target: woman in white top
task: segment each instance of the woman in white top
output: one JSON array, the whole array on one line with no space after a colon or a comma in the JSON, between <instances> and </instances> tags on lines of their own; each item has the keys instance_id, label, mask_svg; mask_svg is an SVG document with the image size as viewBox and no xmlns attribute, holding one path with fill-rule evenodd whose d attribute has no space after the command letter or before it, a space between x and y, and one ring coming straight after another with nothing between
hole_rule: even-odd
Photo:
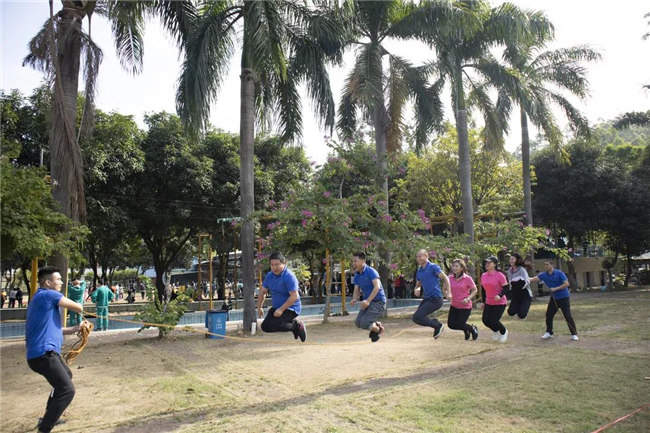
<instances>
[{"instance_id":1,"label":"woman in white top","mask_svg":"<svg viewBox=\"0 0 650 433\"><path fill-rule=\"evenodd\" d=\"M511 302L507 311L509 316L516 316L521 319L525 319L529 311L532 299L532 292L530 288L530 279L526 270L523 266L523 258L517 253L512 253L510 257L510 267L507 273L508 280L511 290Z\"/></svg>"}]
</instances>

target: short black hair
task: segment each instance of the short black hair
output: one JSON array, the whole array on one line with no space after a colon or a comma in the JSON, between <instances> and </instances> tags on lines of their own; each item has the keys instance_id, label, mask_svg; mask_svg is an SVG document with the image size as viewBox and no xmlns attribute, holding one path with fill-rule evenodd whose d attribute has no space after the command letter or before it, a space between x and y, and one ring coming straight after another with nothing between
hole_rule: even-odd
<instances>
[{"instance_id":1,"label":"short black hair","mask_svg":"<svg viewBox=\"0 0 650 433\"><path fill-rule=\"evenodd\" d=\"M355 252L353 255L353 257L356 257L360 259L365 261L366 260L366 256L364 252Z\"/></svg>"},{"instance_id":2,"label":"short black hair","mask_svg":"<svg viewBox=\"0 0 650 433\"><path fill-rule=\"evenodd\" d=\"M272 252L269 258L269 262L271 260L278 260L282 263L286 263L286 259L284 255L282 253L275 251L276 252Z\"/></svg>"},{"instance_id":3,"label":"short black hair","mask_svg":"<svg viewBox=\"0 0 650 433\"><path fill-rule=\"evenodd\" d=\"M49 278L49 277L55 273L61 273L61 272L58 268L50 266L46 266L41 268L38 270L37 278L39 283L44 280Z\"/></svg>"}]
</instances>

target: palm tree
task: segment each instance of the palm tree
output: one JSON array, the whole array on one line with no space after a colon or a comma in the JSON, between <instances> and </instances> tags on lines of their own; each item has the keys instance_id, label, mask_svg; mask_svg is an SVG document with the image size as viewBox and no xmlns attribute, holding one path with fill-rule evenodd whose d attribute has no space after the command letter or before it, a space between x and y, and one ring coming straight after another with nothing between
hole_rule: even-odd
<instances>
[{"instance_id":1,"label":"palm tree","mask_svg":"<svg viewBox=\"0 0 650 433\"><path fill-rule=\"evenodd\" d=\"M177 98L177 110L190 132L196 134L208 125L210 105L217 97L231 58L236 53L236 42L241 34L240 176L242 273L244 288L244 331L248 333L255 318L254 299L254 246L255 230L253 218L249 218L254 210L254 170L253 151L256 119L262 126L270 126L275 120L279 125L284 139L291 140L299 136L302 125L298 85L306 81L309 95L313 101L318 116L327 127L333 127L335 109L326 68L327 61L341 61L340 38L343 32L340 26L324 8L306 6L298 1L278 0L274 1L222 1L206 2L200 7L201 13L189 39L180 77ZM239 26L244 30L238 34Z\"/></svg>"},{"instance_id":2,"label":"palm tree","mask_svg":"<svg viewBox=\"0 0 650 433\"><path fill-rule=\"evenodd\" d=\"M450 81L451 85L452 104L454 111L458 136L459 156L459 173L462 195L463 229L471 245L474 241L473 216L473 202L471 186L471 174L467 125L468 121L468 108L477 108L481 113L485 123L483 137L486 148L492 150L502 150L503 142L503 134L507 129L508 99L501 94L496 104L492 102L489 92L515 79L490 53L490 48L526 39L534 35L539 38L552 31L552 24L540 13L523 11L508 2L492 9L486 1L475 1L467 0L459 3L473 14L473 18L459 15L454 27L459 30L454 33L433 35L430 42L437 52L436 71L440 82Z\"/></svg>"},{"instance_id":3,"label":"palm tree","mask_svg":"<svg viewBox=\"0 0 650 433\"><path fill-rule=\"evenodd\" d=\"M340 102L337 126L344 139L352 139L358 128L359 113L373 126L378 168L377 178L378 186L388 198L386 170L386 156L399 150L404 130L403 113L409 100L414 102L416 118L416 141L419 150L432 130L442 124L442 106L439 96L439 85L429 85L427 81L430 74L430 66L414 66L409 60L389 51L385 43L387 39L402 40L422 39L450 31L453 16L462 16L464 12L445 1L430 1L419 4L409 3L400 0L374 1L350 0L343 5L344 20L348 23L349 39L345 44L356 48L356 57L354 65L346 80ZM387 60L385 69L383 59Z\"/></svg>"},{"instance_id":4,"label":"palm tree","mask_svg":"<svg viewBox=\"0 0 650 433\"><path fill-rule=\"evenodd\" d=\"M544 46L546 39L529 41L509 45L504 52L503 58L513 70L516 80L509 80L506 84L516 84L514 88L506 89L506 95L519 105L522 137L522 161L523 171L525 215L527 225L533 225L531 193L530 150L528 126L529 120L542 131L551 146L558 150L557 154L561 155L562 134L551 110L551 103L559 105L569 122L570 127L579 135L589 137L590 131L588 120L563 96L562 91L568 92L582 99L588 96L588 83L582 62L595 61L601 58L600 54L585 46L578 46L556 50L539 52ZM546 40L552 39L552 33L548 33Z\"/></svg>"},{"instance_id":5,"label":"palm tree","mask_svg":"<svg viewBox=\"0 0 650 433\"><path fill-rule=\"evenodd\" d=\"M385 196L385 209L388 214L389 202L387 156L399 150L404 130L403 114L409 101L414 103L416 128L416 145L419 150L431 132L441 126L443 117L438 84L429 85L430 66L414 66L409 60L389 51L385 44L387 39L400 40L423 39L425 35L430 36L453 30L447 23L454 23L451 17L464 15L464 11L445 1L429 1L418 4L398 0L376 1L350 0L344 3L342 9L350 34L346 45L355 47L356 57L354 65L346 80L341 98L337 126L342 136L350 140L356 134L359 114L373 126L377 167L377 186ZM387 287L389 272L390 253L380 246L381 263L379 269L382 284Z\"/></svg>"},{"instance_id":6,"label":"palm tree","mask_svg":"<svg viewBox=\"0 0 650 433\"><path fill-rule=\"evenodd\" d=\"M49 0L50 16L36 36L29 43L30 52L23 62L44 72L53 88L52 114L49 140L51 173L54 183L53 194L60 206L60 211L75 221L83 221L86 217L83 164L79 141L91 131L94 117L93 105L97 73L102 59L102 51L91 39L91 19L94 14L106 17L111 24L118 55L123 65L134 73L140 72L142 66L143 46L142 34L145 14L151 14L160 17L165 27L181 45L187 28L193 16L193 7L190 1L155 0L144 2L89 1L85 0L62 1L62 9L54 14L53 0ZM77 132L76 123L78 89L82 58L85 86L85 105L80 127ZM66 257L56 252L54 263L63 270L68 268ZM88 33L83 30L83 20L88 19ZM68 272L64 272L64 287L68 287L65 281Z\"/></svg>"}]
</instances>

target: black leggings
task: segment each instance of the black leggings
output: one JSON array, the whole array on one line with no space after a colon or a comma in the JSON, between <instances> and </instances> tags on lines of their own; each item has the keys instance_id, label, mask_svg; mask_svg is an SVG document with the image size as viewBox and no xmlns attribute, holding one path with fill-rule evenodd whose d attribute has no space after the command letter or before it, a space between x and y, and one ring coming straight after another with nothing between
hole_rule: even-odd
<instances>
[{"instance_id":1,"label":"black leggings","mask_svg":"<svg viewBox=\"0 0 650 433\"><path fill-rule=\"evenodd\" d=\"M546 315L546 320L547 332L552 335L553 333L553 319L558 310L561 309L566 321L570 331L571 335L577 335L577 329L573 318L572 317L570 309L570 298L555 299L551 294L547 308Z\"/></svg>"},{"instance_id":2,"label":"black leggings","mask_svg":"<svg viewBox=\"0 0 650 433\"><path fill-rule=\"evenodd\" d=\"M507 312L509 316L513 316L517 315L520 319L524 319L528 315L532 299L527 289L524 289L525 281L519 280L511 283L512 290L511 291L511 302L508 308Z\"/></svg>"},{"instance_id":3,"label":"black leggings","mask_svg":"<svg viewBox=\"0 0 650 433\"><path fill-rule=\"evenodd\" d=\"M285 310L280 317L274 317L275 308L270 308L264 320L261 325L261 329L266 333L277 332L292 332L297 330L298 324L294 319L298 316L293 310Z\"/></svg>"},{"instance_id":4,"label":"black leggings","mask_svg":"<svg viewBox=\"0 0 650 433\"><path fill-rule=\"evenodd\" d=\"M45 432L49 432L54 426L73 399L75 394L75 390L72 380L72 372L64 362L59 354L53 351L49 351L44 355L27 361L30 368L34 371L44 376L53 389L47 402L45 414L39 426L39 430Z\"/></svg>"},{"instance_id":5,"label":"black leggings","mask_svg":"<svg viewBox=\"0 0 650 433\"><path fill-rule=\"evenodd\" d=\"M491 305L485 304L482 316L482 321L485 326L489 328L494 332L499 332L503 335L506 331L506 329L500 320L505 310L506 305Z\"/></svg>"},{"instance_id":6,"label":"black leggings","mask_svg":"<svg viewBox=\"0 0 650 433\"><path fill-rule=\"evenodd\" d=\"M473 332L473 327L467 324L467 321L471 313L472 309L461 309L450 306L449 310L448 319L448 327L451 329L468 331L469 332Z\"/></svg>"}]
</instances>

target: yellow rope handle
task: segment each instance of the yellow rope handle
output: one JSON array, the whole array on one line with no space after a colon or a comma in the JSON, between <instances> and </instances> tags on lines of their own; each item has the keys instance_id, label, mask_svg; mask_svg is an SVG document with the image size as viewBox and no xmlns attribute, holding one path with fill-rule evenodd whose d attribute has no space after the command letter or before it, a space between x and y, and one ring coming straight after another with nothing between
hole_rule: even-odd
<instances>
[{"instance_id":1,"label":"yellow rope handle","mask_svg":"<svg viewBox=\"0 0 650 433\"><path fill-rule=\"evenodd\" d=\"M84 349L88 341L88 336L92 331L94 327L92 323L84 320L81 324L79 330L76 335L80 339L75 342L72 346L63 356L63 357L67 364L72 364L78 355L79 356Z\"/></svg>"}]
</instances>

